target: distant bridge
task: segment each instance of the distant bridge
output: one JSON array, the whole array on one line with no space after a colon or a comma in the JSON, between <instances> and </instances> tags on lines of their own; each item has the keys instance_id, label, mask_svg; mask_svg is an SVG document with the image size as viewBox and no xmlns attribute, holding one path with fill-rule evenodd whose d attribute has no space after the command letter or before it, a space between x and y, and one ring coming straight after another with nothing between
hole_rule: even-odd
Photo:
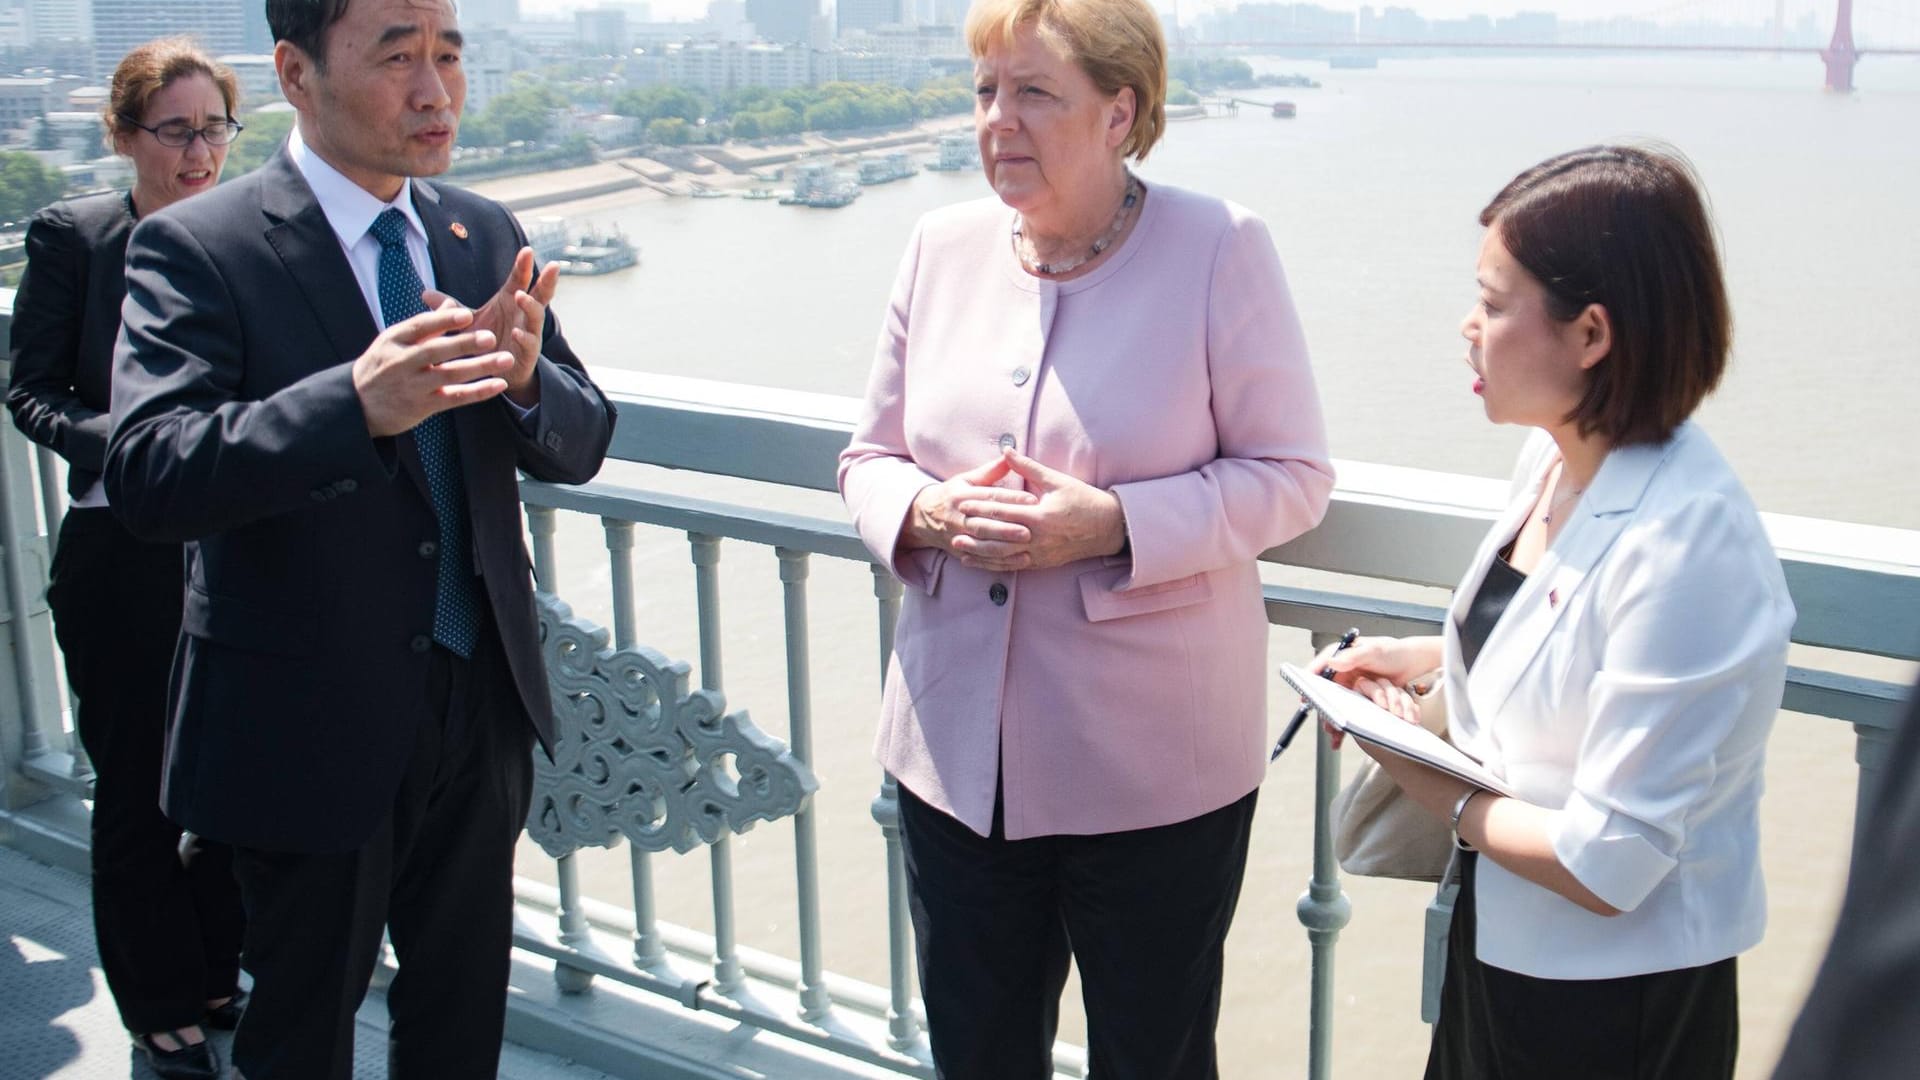
<instances>
[{"instance_id":1,"label":"distant bridge","mask_svg":"<svg viewBox=\"0 0 1920 1080\"><path fill-rule=\"evenodd\" d=\"M1359 36L1348 39L1306 37L1252 42L1179 42L1176 50L1324 50L1366 54L1403 51L1582 52L1678 53L1682 54L1817 55L1826 63L1826 89L1841 92L1853 91L1853 68L1861 56L1920 56L1920 46L1857 48L1852 37L1852 0L1837 0L1834 33L1827 48L1758 44L1682 44L1611 42L1534 42L1510 40L1409 40L1371 39Z\"/></svg>"}]
</instances>

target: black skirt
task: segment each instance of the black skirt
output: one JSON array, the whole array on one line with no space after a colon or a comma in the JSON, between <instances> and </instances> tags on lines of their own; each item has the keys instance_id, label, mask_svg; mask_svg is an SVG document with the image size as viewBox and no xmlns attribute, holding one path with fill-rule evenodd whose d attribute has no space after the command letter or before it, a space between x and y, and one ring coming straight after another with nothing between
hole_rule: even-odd
<instances>
[{"instance_id":1,"label":"black skirt","mask_svg":"<svg viewBox=\"0 0 1920 1080\"><path fill-rule=\"evenodd\" d=\"M1474 853L1462 857L1461 889L1451 925L1440 1015L1433 1032L1425 1080L1722 1080L1733 1076L1738 1044L1737 974L1734 957L1697 967L1610 979L1564 980L1535 978L1486 965L1475 957Z\"/></svg>"}]
</instances>

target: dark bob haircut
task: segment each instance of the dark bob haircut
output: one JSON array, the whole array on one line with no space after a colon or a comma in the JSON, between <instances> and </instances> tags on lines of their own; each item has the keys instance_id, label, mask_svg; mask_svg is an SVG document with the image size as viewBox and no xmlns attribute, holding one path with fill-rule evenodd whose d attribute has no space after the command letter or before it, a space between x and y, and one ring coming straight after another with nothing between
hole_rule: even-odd
<instances>
[{"instance_id":1,"label":"dark bob haircut","mask_svg":"<svg viewBox=\"0 0 1920 1080\"><path fill-rule=\"evenodd\" d=\"M324 70L325 64L325 31L344 16L351 0L266 0L265 12L271 34L276 42L285 41L297 47Z\"/></svg>"},{"instance_id":2,"label":"dark bob haircut","mask_svg":"<svg viewBox=\"0 0 1920 1080\"><path fill-rule=\"evenodd\" d=\"M1583 436L1597 434L1616 445L1664 442L1716 386L1726 366L1733 328L1711 223L1691 165L1674 150L1597 145L1555 156L1517 175L1480 213L1480 224L1496 229L1511 255L1544 286L1552 316L1567 322L1595 303L1609 315L1613 343L1607 356L1590 372L1583 397L1568 416Z\"/></svg>"}]
</instances>

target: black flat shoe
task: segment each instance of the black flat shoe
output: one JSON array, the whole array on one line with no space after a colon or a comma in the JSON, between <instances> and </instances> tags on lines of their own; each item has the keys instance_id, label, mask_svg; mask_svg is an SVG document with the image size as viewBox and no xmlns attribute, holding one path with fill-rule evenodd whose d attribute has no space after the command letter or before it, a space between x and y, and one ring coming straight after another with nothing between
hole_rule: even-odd
<instances>
[{"instance_id":1,"label":"black flat shoe","mask_svg":"<svg viewBox=\"0 0 1920 1080\"><path fill-rule=\"evenodd\" d=\"M219 1060L211 1044L206 1041L196 1045L183 1044L175 1050L166 1050L156 1046L152 1035L132 1034L133 1043L144 1052L154 1073L165 1080L219 1080L220 1074Z\"/></svg>"},{"instance_id":2,"label":"black flat shoe","mask_svg":"<svg viewBox=\"0 0 1920 1080\"><path fill-rule=\"evenodd\" d=\"M244 1014L249 998L248 991L238 990L228 1001L217 1007L212 1007L207 1010L203 1021L206 1026L217 1030L228 1031L236 1030Z\"/></svg>"}]
</instances>

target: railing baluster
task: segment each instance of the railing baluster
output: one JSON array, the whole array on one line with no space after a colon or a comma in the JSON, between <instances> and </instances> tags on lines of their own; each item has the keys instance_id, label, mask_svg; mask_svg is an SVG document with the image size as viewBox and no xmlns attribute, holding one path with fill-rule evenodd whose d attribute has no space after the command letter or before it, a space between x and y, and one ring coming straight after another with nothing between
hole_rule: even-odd
<instances>
[{"instance_id":1,"label":"railing baluster","mask_svg":"<svg viewBox=\"0 0 1920 1080\"><path fill-rule=\"evenodd\" d=\"M723 692L723 679L718 572L720 537L691 531L688 535L696 572L697 615L701 654L700 673L702 688ZM724 832L709 846L714 916L714 988L721 993L731 993L741 986L744 976L737 954L730 836Z\"/></svg>"},{"instance_id":2,"label":"railing baluster","mask_svg":"<svg viewBox=\"0 0 1920 1080\"><path fill-rule=\"evenodd\" d=\"M884 771L881 791L872 803L872 814L882 830L885 841L888 890L888 929L890 966L889 1043L893 1049L905 1051L919 1039L919 1026L911 1007L910 967L913 963L908 892L903 853L900 847L897 781ZM883 684L888 671L903 588L887 567L875 564L870 567L874 579L873 590L877 604L881 678Z\"/></svg>"},{"instance_id":3,"label":"railing baluster","mask_svg":"<svg viewBox=\"0 0 1920 1080\"><path fill-rule=\"evenodd\" d=\"M526 506L528 529L532 542L532 564L537 588L549 594L558 595L557 564L554 552L554 538L556 530L556 511L549 507Z\"/></svg>"},{"instance_id":4,"label":"railing baluster","mask_svg":"<svg viewBox=\"0 0 1920 1080\"><path fill-rule=\"evenodd\" d=\"M62 485L64 474L60 458L48 447L36 445L35 454L42 515L46 529L45 539L50 553L57 544L66 509L65 494ZM86 781L94 775L91 764L75 724L66 731L66 741L71 763L69 775L76 780ZM75 715L75 699L69 686L68 703L68 717Z\"/></svg>"},{"instance_id":5,"label":"railing baluster","mask_svg":"<svg viewBox=\"0 0 1920 1080\"><path fill-rule=\"evenodd\" d=\"M810 568L808 552L776 547L784 596L787 679L790 726L789 745L796 758L812 765L810 666L806 582ZM813 807L808 799L794 815L799 942L801 958L801 1017L814 1022L825 1018L832 1005L824 983L820 924L817 840Z\"/></svg>"},{"instance_id":6,"label":"railing baluster","mask_svg":"<svg viewBox=\"0 0 1920 1080\"><path fill-rule=\"evenodd\" d=\"M1330 808L1340 782L1339 758L1323 725L1314 716L1313 721L1316 735L1313 874L1309 889L1297 900L1297 917L1307 929L1311 948L1311 983L1308 1080L1329 1080L1332 1074L1333 994L1335 947L1340 930L1348 924L1352 905L1341 889L1331 835ZM1312 640L1315 653L1338 640L1337 634L1313 633Z\"/></svg>"},{"instance_id":7,"label":"railing baluster","mask_svg":"<svg viewBox=\"0 0 1920 1080\"><path fill-rule=\"evenodd\" d=\"M556 859L556 880L560 901L558 913L559 941L576 949L590 942L590 933L583 909L575 856L570 854ZM526 510L532 545L533 567L536 587L550 594L557 593L557 562L554 555L555 511L550 508L528 506ZM581 993L590 988L593 976L587 972L568 965L563 960L555 963L555 982L563 993Z\"/></svg>"},{"instance_id":8,"label":"railing baluster","mask_svg":"<svg viewBox=\"0 0 1920 1080\"><path fill-rule=\"evenodd\" d=\"M21 762L8 762L8 767L18 769L24 762L47 753L50 748L45 736L46 719L40 706L42 697L34 690L38 674L29 626L30 591L25 559L21 557L29 541L39 535L32 520L33 510L27 489L32 481L31 457L23 451L28 444L9 435L0 464L0 547L4 547L4 577L15 680L19 709ZM0 747L0 758L8 748Z\"/></svg>"},{"instance_id":9,"label":"railing baluster","mask_svg":"<svg viewBox=\"0 0 1920 1080\"><path fill-rule=\"evenodd\" d=\"M50 544L57 539L64 516L66 503L62 485L62 471L59 457L52 449L44 446L36 446L36 459L42 511L47 536Z\"/></svg>"},{"instance_id":10,"label":"railing baluster","mask_svg":"<svg viewBox=\"0 0 1920 1080\"><path fill-rule=\"evenodd\" d=\"M602 521L609 558L614 620L614 639L617 650L637 645L637 606L632 558L634 527L632 522L604 516ZM630 872L636 925L633 941L635 963L642 968L651 968L665 959L665 947L658 929L656 900L653 879L651 853L637 848L630 848Z\"/></svg>"},{"instance_id":11,"label":"railing baluster","mask_svg":"<svg viewBox=\"0 0 1920 1080\"><path fill-rule=\"evenodd\" d=\"M584 912L575 854L569 854L556 859L556 877L560 902L558 913L559 941L573 950L590 946L590 929ZM556 984L563 993L572 994L584 993L590 988L594 977L590 972L570 965L563 958L556 960L554 975Z\"/></svg>"}]
</instances>

